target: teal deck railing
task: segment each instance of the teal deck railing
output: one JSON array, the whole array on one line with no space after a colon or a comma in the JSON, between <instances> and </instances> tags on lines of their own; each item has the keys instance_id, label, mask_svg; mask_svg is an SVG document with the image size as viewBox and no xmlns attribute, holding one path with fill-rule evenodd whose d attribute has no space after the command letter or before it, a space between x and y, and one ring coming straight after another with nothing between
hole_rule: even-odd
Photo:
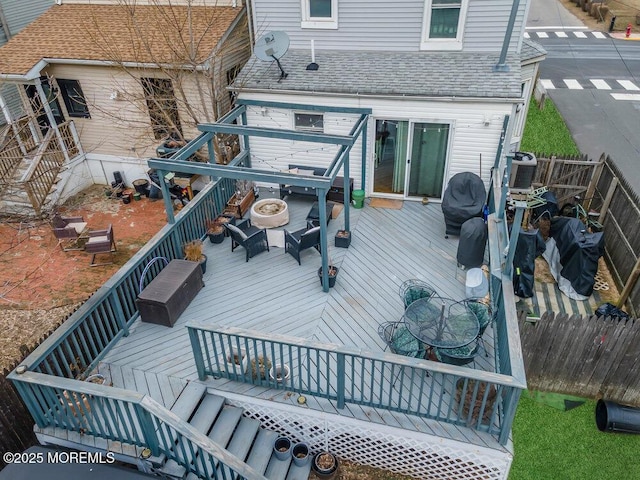
<instances>
[{"instance_id":1,"label":"teal deck railing","mask_svg":"<svg viewBox=\"0 0 640 480\"><path fill-rule=\"evenodd\" d=\"M200 478L229 479L241 478L255 480L267 480L264 476L190 425L172 414L164 407L146 395L122 389L31 372L17 373L13 379L21 395L27 402L30 411L39 426L52 426L150 449L153 455L163 455L183 466L188 472L192 472Z\"/></svg>"},{"instance_id":2,"label":"teal deck railing","mask_svg":"<svg viewBox=\"0 0 640 480\"><path fill-rule=\"evenodd\" d=\"M140 285L146 285L164 266L153 260L161 256L169 260L183 257L182 245L191 240L205 237L207 220L212 219L224 210L227 201L235 192L234 181L227 179L220 179L211 183L179 213L174 224L165 226L113 276L101 287L49 337L30 354L8 377L15 385L39 428L55 427L94 435L98 437L136 445L146 445L155 452L163 445L158 437L162 429L172 429L178 446L168 452L166 440L162 451L180 463L180 455L192 448L199 452L210 444L190 437L192 433L185 424L180 427L165 420L168 412L150 400L122 390L99 386L92 386L82 381L117 342L129 333L129 328L139 315L135 302ZM215 449L208 451L226 465L225 456L218 457ZM206 462L197 467L206 470ZM246 478L264 478L251 474Z\"/></svg>"}]
</instances>

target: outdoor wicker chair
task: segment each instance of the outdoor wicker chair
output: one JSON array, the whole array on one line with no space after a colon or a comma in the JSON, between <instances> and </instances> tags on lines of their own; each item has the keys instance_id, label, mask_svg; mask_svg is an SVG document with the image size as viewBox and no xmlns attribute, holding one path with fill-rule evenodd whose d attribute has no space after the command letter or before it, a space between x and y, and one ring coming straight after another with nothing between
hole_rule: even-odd
<instances>
[{"instance_id":1,"label":"outdoor wicker chair","mask_svg":"<svg viewBox=\"0 0 640 480\"><path fill-rule=\"evenodd\" d=\"M421 298L431 298L437 295L435 288L426 282L415 279L404 281L400 286L399 293L403 301L405 310L413 302Z\"/></svg>"},{"instance_id":2,"label":"outdoor wicker chair","mask_svg":"<svg viewBox=\"0 0 640 480\"><path fill-rule=\"evenodd\" d=\"M306 218L308 228L312 228L320 225L319 202L314 202ZM326 202L326 217L325 219L327 226L331 220L334 203L330 202Z\"/></svg>"},{"instance_id":3,"label":"outdoor wicker chair","mask_svg":"<svg viewBox=\"0 0 640 480\"><path fill-rule=\"evenodd\" d=\"M113 253L117 251L115 240L113 233L112 224L109 224L107 228L103 230L99 230L89 231L89 238L85 246L85 252L92 254L91 266L106 265L113 263ZM110 254L112 258L112 262L95 263L96 256L101 254Z\"/></svg>"},{"instance_id":4,"label":"outdoor wicker chair","mask_svg":"<svg viewBox=\"0 0 640 480\"><path fill-rule=\"evenodd\" d=\"M58 244L63 251L78 250L82 250L83 248L79 243L80 238L86 228L87 224L82 217L64 217L57 214L52 219L51 224L54 235L58 240Z\"/></svg>"},{"instance_id":5,"label":"outdoor wicker chair","mask_svg":"<svg viewBox=\"0 0 640 480\"><path fill-rule=\"evenodd\" d=\"M260 229L251 225L251 220L247 219L235 225L225 224L225 227L229 233L232 239L231 246L232 253L238 246L244 247L246 251L246 263L252 257L263 251L269 251L269 247L266 230Z\"/></svg>"},{"instance_id":6,"label":"outdoor wicker chair","mask_svg":"<svg viewBox=\"0 0 640 480\"><path fill-rule=\"evenodd\" d=\"M310 229L301 229L294 232L290 232L285 229L284 231L285 247L285 252L291 254L298 262L301 266L301 260L300 255L302 251L313 247L319 252L321 253L320 242L320 227L318 226Z\"/></svg>"}]
</instances>

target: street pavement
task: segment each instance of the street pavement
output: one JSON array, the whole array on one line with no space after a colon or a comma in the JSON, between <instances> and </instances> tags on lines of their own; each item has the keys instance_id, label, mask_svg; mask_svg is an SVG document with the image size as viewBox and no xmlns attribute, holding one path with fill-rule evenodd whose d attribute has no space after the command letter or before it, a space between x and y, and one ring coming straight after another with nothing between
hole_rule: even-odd
<instances>
[{"instance_id":1,"label":"street pavement","mask_svg":"<svg viewBox=\"0 0 640 480\"><path fill-rule=\"evenodd\" d=\"M543 45L548 53L540 68L540 80L565 120L581 152L597 160L603 152L610 155L636 194L640 194L640 40L640 36L635 34L629 39L615 38L606 33L589 31L580 21L555 0L533 0L527 25L527 36Z\"/></svg>"}]
</instances>

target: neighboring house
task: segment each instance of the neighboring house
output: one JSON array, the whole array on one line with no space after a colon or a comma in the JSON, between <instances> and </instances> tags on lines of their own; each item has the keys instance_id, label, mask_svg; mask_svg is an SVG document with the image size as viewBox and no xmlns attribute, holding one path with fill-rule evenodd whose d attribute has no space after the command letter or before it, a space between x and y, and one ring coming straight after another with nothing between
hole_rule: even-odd
<instances>
[{"instance_id":1,"label":"neighboring house","mask_svg":"<svg viewBox=\"0 0 640 480\"><path fill-rule=\"evenodd\" d=\"M0 46L4 45L10 39L26 26L54 4L54 0L0 0ZM0 84L0 91L7 103L8 107L11 112L15 112L14 116L21 116L22 112L22 108L21 101L15 86ZM5 116L0 114L0 126L6 124Z\"/></svg>"},{"instance_id":2,"label":"neighboring house","mask_svg":"<svg viewBox=\"0 0 640 480\"><path fill-rule=\"evenodd\" d=\"M502 145L507 152L517 150L532 87L544 49L522 37L530 1L506 0L406 0L393 2L350 0L253 0L249 3L255 39L270 31L284 31L290 38L289 50L280 60L287 77L282 80L276 62L265 62L252 57L239 76L233 88L241 99L257 103L247 111L248 124L267 127L287 125L291 129L340 134L346 134L354 124L355 115L316 113L304 106L323 105L366 108L372 109L366 140L366 160L361 164L362 143L356 144L351 153L351 172L357 188L365 189L368 195L406 199L441 198L449 178L460 171L472 171L488 182L490 170ZM338 149L312 149L306 144L259 139L250 143L253 167L275 170L287 169L288 164L328 166ZM260 101L287 102L296 105L290 109L261 108ZM306 69L313 57L319 66L317 70Z\"/></svg>"},{"instance_id":3,"label":"neighboring house","mask_svg":"<svg viewBox=\"0 0 640 480\"><path fill-rule=\"evenodd\" d=\"M43 145L48 132L52 131L52 141L59 146L58 162L68 163L69 168L64 168L66 180L57 183L56 200L61 200L92 184L108 184L114 179L113 172L121 171L127 185L147 172L146 159L156 154L156 149L168 136L189 139L197 135L196 124L213 121L228 111L232 103L232 95L226 88L251 53L246 11L241 2L209 0L194 5L186 0L170 2L139 2L134 8L119 0L97 3L75 0L59 2L0 49L0 81L18 85L26 115L17 118L6 106L6 101L0 100L5 116L10 120L19 145L11 145L15 152L20 148L25 157L31 157L36 148L47 149ZM4 154L1 184L17 184L16 171L25 182L23 170L37 167L19 167L17 156L0 151L0 157ZM33 206L36 211L48 209L40 204L41 194ZM48 192L51 184L37 189Z\"/></svg>"}]
</instances>

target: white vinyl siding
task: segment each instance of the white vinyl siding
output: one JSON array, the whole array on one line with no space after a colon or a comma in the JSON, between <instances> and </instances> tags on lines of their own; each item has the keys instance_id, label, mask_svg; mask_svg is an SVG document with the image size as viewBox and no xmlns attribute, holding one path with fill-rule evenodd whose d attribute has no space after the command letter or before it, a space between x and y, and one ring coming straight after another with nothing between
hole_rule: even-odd
<instances>
[{"instance_id":1,"label":"white vinyl siding","mask_svg":"<svg viewBox=\"0 0 640 480\"><path fill-rule=\"evenodd\" d=\"M365 108L369 106L373 110L368 128L369 136L367 140L367 193L371 192L371 174L373 162L375 123L375 118L420 121L430 123L445 123L451 125L451 137L445 176L447 180L456 173L468 171L481 175L486 184L489 180L490 170L493 165L500 140L504 116L511 114L512 104L505 103L415 101L410 99L392 99L370 98L365 102L360 98L314 96L312 101L296 95L275 94L271 95L242 93L241 98L269 101ZM287 168L289 164L326 167L330 164L338 150L337 146L254 137L249 141L253 167L268 170L279 171ZM293 112L281 109L250 107L247 112L249 125L282 128L291 124ZM349 133L358 116L336 113L325 113L324 120L325 133L343 135ZM350 153L350 176L354 178L356 188L361 188L361 142L357 141Z\"/></svg>"},{"instance_id":2,"label":"white vinyl siding","mask_svg":"<svg viewBox=\"0 0 640 480\"><path fill-rule=\"evenodd\" d=\"M292 49L310 49L310 40L315 39L315 49L323 50L419 51L423 37L423 27L425 7L425 0L407 0L391 2L380 0L339 0L339 28L324 30L305 29L301 27L301 0L254 0L254 25L256 38L270 31L277 30L285 31L289 35ZM462 51L500 52L513 0L467 0L467 9L462 46ZM527 1L522 1L520 5L514 28L514 39L519 39L523 32ZM513 41L510 46L510 52L515 52L519 45L518 41Z\"/></svg>"},{"instance_id":3,"label":"white vinyl siding","mask_svg":"<svg viewBox=\"0 0 640 480\"><path fill-rule=\"evenodd\" d=\"M0 8L2 8L9 30L12 36L16 35L17 33L43 13L54 4L54 0L2 0L0 3Z\"/></svg>"}]
</instances>

